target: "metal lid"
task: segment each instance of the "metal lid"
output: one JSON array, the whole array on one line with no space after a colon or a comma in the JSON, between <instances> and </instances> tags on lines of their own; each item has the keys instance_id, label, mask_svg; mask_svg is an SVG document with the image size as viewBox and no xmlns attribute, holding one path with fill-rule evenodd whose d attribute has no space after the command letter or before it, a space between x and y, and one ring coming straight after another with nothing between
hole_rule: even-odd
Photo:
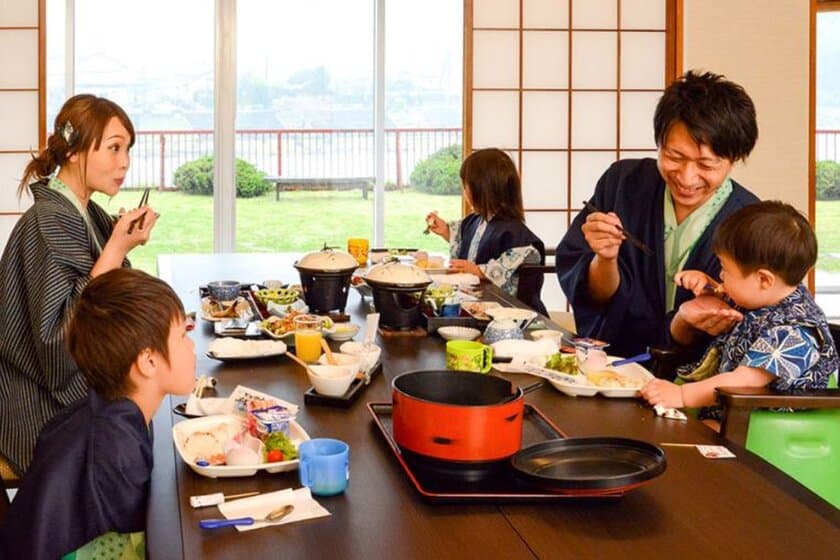
<instances>
[{"instance_id":1,"label":"metal lid","mask_svg":"<svg viewBox=\"0 0 840 560\"><path fill-rule=\"evenodd\" d=\"M366 279L385 284L389 284L405 286L424 284L429 284L431 280L426 272L416 266L397 262L389 262L372 267L365 276Z\"/></svg>"},{"instance_id":2,"label":"metal lid","mask_svg":"<svg viewBox=\"0 0 840 560\"><path fill-rule=\"evenodd\" d=\"M339 250L329 249L322 249L324 250L308 253L295 264L299 267L313 270L330 271L334 271L350 269L354 269L358 267L358 263L354 257L348 253Z\"/></svg>"}]
</instances>

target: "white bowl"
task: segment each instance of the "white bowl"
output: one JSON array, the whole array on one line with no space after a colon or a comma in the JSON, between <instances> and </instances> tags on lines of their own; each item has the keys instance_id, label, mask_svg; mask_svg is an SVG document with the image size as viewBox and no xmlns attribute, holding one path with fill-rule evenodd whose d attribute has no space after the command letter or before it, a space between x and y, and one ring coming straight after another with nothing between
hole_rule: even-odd
<instances>
[{"instance_id":1,"label":"white bowl","mask_svg":"<svg viewBox=\"0 0 840 560\"><path fill-rule=\"evenodd\" d=\"M563 334L561 331L546 329L542 329L540 330L535 330L530 333L533 340L540 340L544 338L555 340L558 344L562 342Z\"/></svg>"},{"instance_id":2,"label":"white bowl","mask_svg":"<svg viewBox=\"0 0 840 560\"><path fill-rule=\"evenodd\" d=\"M537 316L536 312L530 309L506 307L497 307L495 308L487 308L484 312L494 320L501 319L512 319L517 323L519 328L524 330Z\"/></svg>"},{"instance_id":3,"label":"white bowl","mask_svg":"<svg viewBox=\"0 0 840 560\"><path fill-rule=\"evenodd\" d=\"M451 340L466 340L471 341L476 339L481 335L481 331L473 328L458 326L445 326L437 329L437 331L441 337L448 341Z\"/></svg>"},{"instance_id":4,"label":"white bowl","mask_svg":"<svg viewBox=\"0 0 840 560\"><path fill-rule=\"evenodd\" d=\"M372 343L366 346L363 342L349 341L341 344L340 349L342 353L359 356L362 361L362 365L366 374L371 371L378 361L382 350L378 345Z\"/></svg>"},{"instance_id":5,"label":"white bowl","mask_svg":"<svg viewBox=\"0 0 840 560\"><path fill-rule=\"evenodd\" d=\"M333 365L310 365L307 369L309 380L312 384L316 392L322 395L337 397L344 395L357 374L357 369L349 366Z\"/></svg>"},{"instance_id":6,"label":"white bowl","mask_svg":"<svg viewBox=\"0 0 840 560\"><path fill-rule=\"evenodd\" d=\"M360 331L360 326L356 324L347 322L343 323L335 323L332 328L325 330L325 333L330 339L338 341L345 341L350 340Z\"/></svg>"},{"instance_id":7,"label":"white bowl","mask_svg":"<svg viewBox=\"0 0 840 560\"><path fill-rule=\"evenodd\" d=\"M333 356L335 359L337 365L342 366L346 366L354 368L354 371L359 372L364 372L362 365L362 360L361 356L337 352L333 352ZM319 358L318 363L322 365L329 365L327 356L324 352Z\"/></svg>"}]
</instances>

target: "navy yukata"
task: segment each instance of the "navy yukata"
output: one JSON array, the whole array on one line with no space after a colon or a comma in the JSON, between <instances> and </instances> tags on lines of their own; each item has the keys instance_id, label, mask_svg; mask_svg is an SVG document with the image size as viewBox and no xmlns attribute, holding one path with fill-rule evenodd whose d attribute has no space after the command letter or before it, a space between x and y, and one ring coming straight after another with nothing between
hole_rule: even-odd
<instances>
[{"instance_id":1,"label":"navy yukata","mask_svg":"<svg viewBox=\"0 0 840 560\"><path fill-rule=\"evenodd\" d=\"M480 240L477 253L474 262L479 265L486 264L492 259L498 259L506 251L513 248L531 246L539 252L541 265L545 263L545 250L544 243L522 222L516 219L494 217L488 223ZM460 259L468 259L469 248L473 237L482 219L480 215L473 213L465 217L460 223L460 246L456 257ZM517 297L522 301L539 312L548 314L540 296L543 280L541 276L537 281L537 290L533 293L517 293Z\"/></svg>"},{"instance_id":2,"label":"navy yukata","mask_svg":"<svg viewBox=\"0 0 840 560\"><path fill-rule=\"evenodd\" d=\"M645 351L650 346L664 347L671 345L670 324L675 311L666 312L664 258L664 200L666 185L657 168L656 160L647 158L636 160L622 160L612 164L599 180L591 201L600 211L617 213L625 229L650 247L655 253L650 257L626 241L621 245L618 257L620 285L610 301L602 305L593 301L589 293L588 268L595 255L585 240L581 228L589 212L585 210L578 214L557 248L556 263L557 273L561 286L573 309L578 334L610 342L610 355L631 356ZM720 278L720 264L712 249L713 234L720 222L738 209L759 201L757 197L733 180L732 193L697 242L685 263L684 269L699 270L714 278ZM691 292L680 287L676 291L674 311L684 302L694 297Z\"/></svg>"},{"instance_id":3,"label":"navy yukata","mask_svg":"<svg viewBox=\"0 0 840 560\"><path fill-rule=\"evenodd\" d=\"M145 531L147 503L153 463L152 438L141 411L133 401L126 399L106 401L92 390L87 397L64 409L45 426L38 439L32 463L12 504L4 525L0 530L0 558L53 559L76 550L92 540L109 532L132 533Z\"/></svg>"}]
</instances>

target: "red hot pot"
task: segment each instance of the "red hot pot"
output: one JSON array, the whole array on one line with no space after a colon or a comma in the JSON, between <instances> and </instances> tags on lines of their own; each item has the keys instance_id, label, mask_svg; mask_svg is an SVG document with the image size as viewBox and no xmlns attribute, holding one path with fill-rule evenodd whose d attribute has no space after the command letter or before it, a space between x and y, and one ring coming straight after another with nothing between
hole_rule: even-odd
<instances>
[{"instance_id":1,"label":"red hot pot","mask_svg":"<svg viewBox=\"0 0 840 560\"><path fill-rule=\"evenodd\" d=\"M507 459L521 449L524 397L522 389L509 381L495 376L448 370L430 370L404 373L394 379L392 385L393 413L393 434L396 442L401 448L425 457L446 461L483 463Z\"/></svg>"},{"instance_id":2,"label":"red hot pot","mask_svg":"<svg viewBox=\"0 0 840 560\"><path fill-rule=\"evenodd\" d=\"M345 307L350 284L351 276L358 266L356 259L348 253L341 251L329 249L309 253L294 264L300 275L304 301L313 313L326 313L336 310L343 312Z\"/></svg>"}]
</instances>

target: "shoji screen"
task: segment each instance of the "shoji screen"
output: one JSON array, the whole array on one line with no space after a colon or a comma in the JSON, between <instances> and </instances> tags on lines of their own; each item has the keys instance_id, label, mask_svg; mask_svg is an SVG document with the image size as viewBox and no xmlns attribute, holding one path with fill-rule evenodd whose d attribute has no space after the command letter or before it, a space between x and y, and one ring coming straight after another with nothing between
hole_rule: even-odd
<instances>
[{"instance_id":1,"label":"shoji screen","mask_svg":"<svg viewBox=\"0 0 840 560\"><path fill-rule=\"evenodd\" d=\"M17 201L16 189L30 150L39 148L39 0L0 0L0 83L0 173L0 250L4 247L10 231L21 214L29 204L29 200Z\"/></svg>"},{"instance_id":2,"label":"shoji screen","mask_svg":"<svg viewBox=\"0 0 840 560\"><path fill-rule=\"evenodd\" d=\"M672 68L666 69L666 56L672 43L666 24L673 15L673 0L468 0L466 15L465 81L467 89L465 142L468 151L492 146L506 150L518 165L522 177L527 223L550 248L557 245L584 199L590 196L601 173L617 158L656 156L651 117ZM562 309L564 302L557 282L547 280L543 296L550 309Z\"/></svg>"}]
</instances>

